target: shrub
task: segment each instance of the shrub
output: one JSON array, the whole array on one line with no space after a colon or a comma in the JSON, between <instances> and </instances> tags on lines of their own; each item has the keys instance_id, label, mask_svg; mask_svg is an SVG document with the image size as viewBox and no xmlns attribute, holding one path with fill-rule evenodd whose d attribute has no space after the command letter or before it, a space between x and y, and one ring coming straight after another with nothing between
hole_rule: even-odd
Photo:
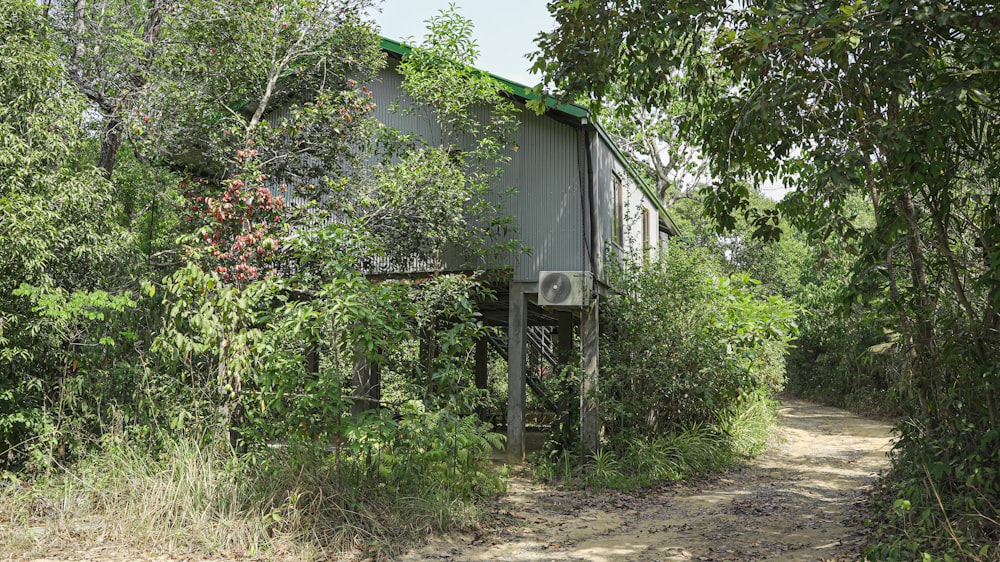
<instances>
[{"instance_id":1,"label":"shrub","mask_svg":"<svg viewBox=\"0 0 1000 562\"><path fill-rule=\"evenodd\" d=\"M778 296L760 297L751 290L755 282L743 275L722 276L703 250L678 244L661 259L643 267L627 266L616 272L614 286L623 289L604 300L601 314L606 323L601 342L603 358L601 397L609 434L636 435L651 438L700 425L719 425L757 391L769 395L784 387L784 366L782 359L795 329L792 305Z\"/></svg>"},{"instance_id":2,"label":"shrub","mask_svg":"<svg viewBox=\"0 0 1000 562\"><path fill-rule=\"evenodd\" d=\"M577 419L579 395L564 390L579 387L579 371L571 368L546 378L555 390L549 394L559 400L571 414L553 435L551 451L533 457L539 475L597 487L633 488L647 486L664 479L678 479L723 467L763 451L776 418L772 395L784 385L784 356L795 330L792 306L781 297L757 295L754 281L744 275L723 276L705 250L678 244L656 262L640 266L629 263L613 273L613 286L620 290L602 301L601 382L599 389L606 440L601 450L589 457L579 452L578 428L566 421Z\"/></svg>"}]
</instances>

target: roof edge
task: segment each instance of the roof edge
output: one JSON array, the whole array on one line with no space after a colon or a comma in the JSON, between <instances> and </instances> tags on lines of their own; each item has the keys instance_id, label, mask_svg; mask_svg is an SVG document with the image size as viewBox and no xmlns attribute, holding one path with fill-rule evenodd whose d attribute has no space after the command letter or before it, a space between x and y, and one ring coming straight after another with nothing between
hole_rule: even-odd
<instances>
[{"instance_id":1,"label":"roof edge","mask_svg":"<svg viewBox=\"0 0 1000 562\"><path fill-rule=\"evenodd\" d=\"M680 232L669 213L645 179L637 173L634 167L600 124L592 116L589 108L578 104L560 102L551 97L540 94L536 89L480 69L476 69L487 74L501 84L507 92L525 101L543 101L549 110L569 116L579 121L582 126L591 126L608 145L644 194L655 206L662 222L666 224L671 234L676 235ZM403 57L410 54L413 48L401 42L382 36L380 40L380 47L385 51Z\"/></svg>"},{"instance_id":2,"label":"roof edge","mask_svg":"<svg viewBox=\"0 0 1000 562\"><path fill-rule=\"evenodd\" d=\"M485 73L500 83L507 92L526 101L543 101L548 109L579 119L590 118L590 110L584 106L573 103L566 103L560 102L549 96L543 96L533 88L481 69L475 69ZM402 57L408 55L412 52L413 48L401 42L381 36L380 47L384 50Z\"/></svg>"}]
</instances>

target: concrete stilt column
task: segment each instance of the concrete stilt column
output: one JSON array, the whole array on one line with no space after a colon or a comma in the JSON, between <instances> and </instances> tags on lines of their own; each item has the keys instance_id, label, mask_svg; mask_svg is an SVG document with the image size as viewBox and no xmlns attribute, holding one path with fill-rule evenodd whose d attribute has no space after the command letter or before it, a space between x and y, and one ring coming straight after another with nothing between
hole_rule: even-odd
<instances>
[{"instance_id":1,"label":"concrete stilt column","mask_svg":"<svg viewBox=\"0 0 1000 562\"><path fill-rule=\"evenodd\" d=\"M582 443L588 452L596 452L599 444L600 418L597 396L599 373L598 355L599 323L598 305L596 301L590 305L584 308L581 313L580 328L581 352L583 367L580 392L581 402L580 412L581 418L580 430Z\"/></svg>"},{"instance_id":2,"label":"concrete stilt column","mask_svg":"<svg viewBox=\"0 0 1000 562\"><path fill-rule=\"evenodd\" d=\"M527 303L525 297L523 284L512 283L509 296L508 341L508 387L507 438L506 460L510 464L518 464L523 462L525 458L526 360Z\"/></svg>"}]
</instances>

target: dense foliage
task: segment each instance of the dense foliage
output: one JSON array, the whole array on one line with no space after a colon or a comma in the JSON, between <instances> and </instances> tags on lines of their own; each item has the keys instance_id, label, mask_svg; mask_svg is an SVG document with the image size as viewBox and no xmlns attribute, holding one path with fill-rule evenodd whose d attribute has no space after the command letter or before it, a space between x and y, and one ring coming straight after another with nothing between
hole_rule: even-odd
<instances>
[{"instance_id":1,"label":"dense foliage","mask_svg":"<svg viewBox=\"0 0 1000 562\"><path fill-rule=\"evenodd\" d=\"M550 2L558 29L541 36L537 67L566 94L600 97L618 87L647 105L665 107L679 95L698 108L684 122L711 165L715 183L704 190L706 208L724 228L734 226L733 210L747 212L760 236L775 237L782 214L833 252L851 252L851 285L846 294L889 314L873 317L872 333L899 334L882 342L897 346L902 377L899 395L906 415L900 426L892 480L899 488L889 487L878 557L908 559L920 556L991 556L1000 536L996 506L1000 505L1000 457L997 453L998 428L998 264L997 165L1000 50L995 39L1000 26L992 2L879 0L868 2L729 2L707 0L664 5L658 2ZM792 191L772 213L750 208L746 179L756 182L781 174ZM876 219L870 229L855 225L849 203L852 195L866 197ZM664 88L663 74L684 76L682 88Z\"/></svg>"},{"instance_id":2,"label":"dense foliage","mask_svg":"<svg viewBox=\"0 0 1000 562\"><path fill-rule=\"evenodd\" d=\"M0 512L11 530L33 517L103 517L103 533L159 547L182 537L198 548L248 554L296 549L304 557L328 557L358 545L387 553L402 545L397 536L468 522L477 502L500 491L501 480L485 459L501 439L474 415L482 399L472 385L470 348L484 330L474 302L489 298L477 276L432 275L418 282L375 281L365 275L378 266L415 262L435 269L445 248L478 259L496 250L490 241L506 224L483 195L504 156L515 119L493 80L464 66L438 65L445 56L474 61L470 24L451 11L431 21L431 42L402 67L407 105L443 137L419 141L376 124L370 83L386 62L362 1L204 2L16 2L0 4L0 467L9 483L0 492ZM392 371L408 390L398 400L373 403L374 364ZM471 107L493 108L483 119L461 122ZM410 502L418 523L402 521L399 502ZM430 348L428 361L414 349Z\"/></svg>"},{"instance_id":3,"label":"dense foliage","mask_svg":"<svg viewBox=\"0 0 1000 562\"><path fill-rule=\"evenodd\" d=\"M903 393L907 376L907 360L899 340L900 334L895 329L895 316L889 299L874 293L861 300L852 292L850 283L853 255L841 251L836 255L827 247L816 245L810 247L808 265L802 268L796 298L803 311L800 322L800 332L788 359L788 389L795 394L869 414L896 417L905 411ZM853 202L859 214L855 222L860 228L871 228L875 222L871 210L862 199Z\"/></svg>"},{"instance_id":4,"label":"dense foliage","mask_svg":"<svg viewBox=\"0 0 1000 562\"><path fill-rule=\"evenodd\" d=\"M133 233L120 227L112 185L79 156L89 147L80 120L86 106L83 98L62 77L52 33L43 23L31 2L12 2L0 7L0 145L0 255L3 265L0 280L0 360L0 425L5 452L0 462L21 461L26 447L55 448L58 421L49 413L65 404L60 388L71 387L101 362L116 364L110 341L128 336L118 332L112 318L129 306L128 299L106 293L129 283L136 256Z\"/></svg>"},{"instance_id":5,"label":"dense foliage","mask_svg":"<svg viewBox=\"0 0 1000 562\"><path fill-rule=\"evenodd\" d=\"M699 425L716 425L757 394L767 398L784 388L784 351L795 332L792 306L779 296L759 297L753 290L754 282L745 274L724 275L718 265L700 248L677 243L661 259L645 266L627 266L615 276L620 292L609 297L602 312L607 324L605 331L606 383L601 387L607 432L649 438Z\"/></svg>"},{"instance_id":6,"label":"dense foliage","mask_svg":"<svg viewBox=\"0 0 1000 562\"><path fill-rule=\"evenodd\" d=\"M760 453L767 444L776 417L774 395L785 387L785 355L797 330L793 304L779 295L767 294L747 273L729 272L717 249L678 241L656 259L643 264L623 259L613 273L615 291L601 301L602 332L601 336L602 376L598 390L604 424L603 449L589 457L579 455L578 428L571 422L578 417L579 393L559 390L579 388L579 371L570 368L545 380L567 413L547 455L536 459L543 475L596 487L633 488L722 468Z\"/></svg>"}]
</instances>

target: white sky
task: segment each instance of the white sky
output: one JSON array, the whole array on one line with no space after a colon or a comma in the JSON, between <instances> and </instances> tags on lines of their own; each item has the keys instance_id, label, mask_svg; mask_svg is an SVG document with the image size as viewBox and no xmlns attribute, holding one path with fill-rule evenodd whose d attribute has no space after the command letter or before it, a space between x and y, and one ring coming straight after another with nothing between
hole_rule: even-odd
<instances>
[{"instance_id":1,"label":"white sky","mask_svg":"<svg viewBox=\"0 0 1000 562\"><path fill-rule=\"evenodd\" d=\"M525 54L536 50L534 39L539 32L552 30L554 24L545 7L546 0L508 0L504 1L468 0L453 0L461 15L472 20L474 25L473 39L478 45L480 53L476 66L481 69L525 85L534 86L539 78L528 73L530 63ZM373 14L383 36L397 40L410 39L414 42L419 42L425 34L425 23L427 19L437 14L451 3L447 0L382 0L381 5L382 12Z\"/></svg>"}]
</instances>

